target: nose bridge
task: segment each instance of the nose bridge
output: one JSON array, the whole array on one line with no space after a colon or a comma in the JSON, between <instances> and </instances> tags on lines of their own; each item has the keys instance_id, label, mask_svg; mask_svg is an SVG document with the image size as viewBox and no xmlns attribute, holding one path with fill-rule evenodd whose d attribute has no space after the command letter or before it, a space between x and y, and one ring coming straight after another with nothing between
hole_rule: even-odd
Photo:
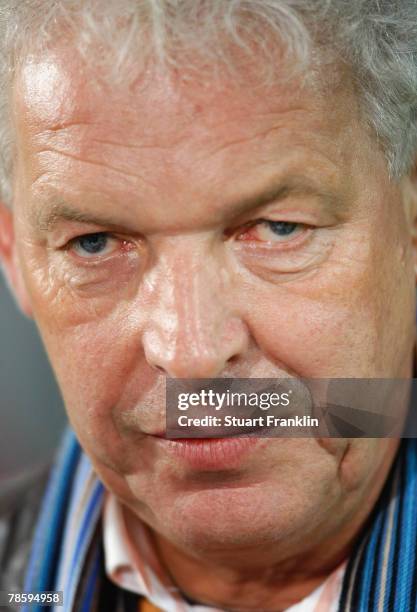
<instances>
[{"instance_id":1,"label":"nose bridge","mask_svg":"<svg viewBox=\"0 0 417 612\"><path fill-rule=\"evenodd\" d=\"M243 323L231 306L232 281L225 267L210 247L209 241L202 240L198 235L173 239L160 254L152 273L152 284L155 294L143 336L145 355L150 363L163 369L172 377L214 377L218 375L232 356L239 354L246 346L246 336Z\"/></svg>"}]
</instances>

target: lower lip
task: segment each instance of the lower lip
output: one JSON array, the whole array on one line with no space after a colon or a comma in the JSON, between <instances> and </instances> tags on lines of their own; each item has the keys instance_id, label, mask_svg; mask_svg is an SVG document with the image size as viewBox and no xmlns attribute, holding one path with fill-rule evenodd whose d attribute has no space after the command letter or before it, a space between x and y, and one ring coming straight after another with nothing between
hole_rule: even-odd
<instances>
[{"instance_id":1,"label":"lower lip","mask_svg":"<svg viewBox=\"0 0 417 612\"><path fill-rule=\"evenodd\" d=\"M230 438L180 439L170 440L162 438L157 438L157 443L163 452L168 453L186 464L191 468L199 470L226 470L240 467L243 462L263 440L255 437L228 437Z\"/></svg>"}]
</instances>

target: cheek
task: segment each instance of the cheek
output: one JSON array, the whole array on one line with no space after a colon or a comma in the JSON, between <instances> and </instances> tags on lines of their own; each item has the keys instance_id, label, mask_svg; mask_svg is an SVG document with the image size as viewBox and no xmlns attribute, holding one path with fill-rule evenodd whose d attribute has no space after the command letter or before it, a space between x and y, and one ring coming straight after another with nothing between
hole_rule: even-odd
<instances>
[{"instance_id":1,"label":"cheek","mask_svg":"<svg viewBox=\"0 0 417 612\"><path fill-rule=\"evenodd\" d=\"M124 305L113 305L111 309L101 308L86 300L77 301L68 289L62 285L57 291L56 286L52 292L36 291L35 303L35 315L45 347L59 384L70 421L84 447L90 455L110 468L129 472L137 459L127 447L114 418L115 410L127 410L141 401L142 396L150 392L155 383L155 376L145 362L140 341L140 331Z\"/></svg>"},{"instance_id":2,"label":"cheek","mask_svg":"<svg viewBox=\"0 0 417 612\"><path fill-rule=\"evenodd\" d=\"M411 263L401 259L398 242L388 235L379 240L368 230L348 248L335 248L330 257L322 266L303 278L276 286L264 283L248 284L244 292L245 302L242 307L251 332L262 352L291 374L307 377L363 377L408 376L412 346L414 319L414 288Z\"/></svg>"},{"instance_id":3,"label":"cheek","mask_svg":"<svg viewBox=\"0 0 417 612\"><path fill-rule=\"evenodd\" d=\"M94 454L100 456L109 466L113 466L117 458L123 458L124 463L128 461L120 434L112 418L114 406L119 405L123 399L129 400L128 382L133 369L137 368L138 352L133 351L127 340L126 335L118 332L113 320L102 320L99 324L95 323L61 331L55 335L49 328L45 333L47 350L54 368L70 420L82 444ZM145 388L146 383L139 370L138 375L141 379Z\"/></svg>"}]
</instances>

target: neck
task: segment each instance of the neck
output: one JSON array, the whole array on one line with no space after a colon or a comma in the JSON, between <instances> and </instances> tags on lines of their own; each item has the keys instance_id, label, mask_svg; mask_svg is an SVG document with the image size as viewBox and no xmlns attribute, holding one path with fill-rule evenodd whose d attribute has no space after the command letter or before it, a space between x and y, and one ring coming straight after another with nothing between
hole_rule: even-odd
<instances>
[{"instance_id":1,"label":"neck","mask_svg":"<svg viewBox=\"0 0 417 612\"><path fill-rule=\"evenodd\" d=\"M279 612L286 609L309 595L321 584L348 558L354 544L355 537L361 529L369 512L353 519L336 533L328 531L325 537L316 545L306 548L306 542L317 542L319 533L298 534L291 541L273 542L269 545L259 546L255 549L242 547L224 550L185 551L151 529L150 533L159 559L166 572L185 597L194 602L233 611ZM135 530L133 525L137 518L131 511L125 508L125 518L128 531L132 537ZM327 528L322 524L318 531L324 532ZM371 495L370 500L375 504L376 498ZM368 506L364 503L364 509L369 510Z\"/></svg>"},{"instance_id":2,"label":"neck","mask_svg":"<svg viewBox=\"0 0 417 612\"><path fill-rule=\"evenodd\" d=\"M243 565L228 563L219 556L218 562L193 558L186 555L160 536L155 536L156 546L161 560L172 579L186 597L194 602L229 610L238 611L276 612L285 610L309 595L329 577L343 562L348 557L350 550L346 549L329 561L325 561L322 553L315 551L274 563L262 562ZM237 554L240 559L253 559L253 551L241 551ZM324 562L318 569L318 553Z\"/></svg>"}]
</instances>

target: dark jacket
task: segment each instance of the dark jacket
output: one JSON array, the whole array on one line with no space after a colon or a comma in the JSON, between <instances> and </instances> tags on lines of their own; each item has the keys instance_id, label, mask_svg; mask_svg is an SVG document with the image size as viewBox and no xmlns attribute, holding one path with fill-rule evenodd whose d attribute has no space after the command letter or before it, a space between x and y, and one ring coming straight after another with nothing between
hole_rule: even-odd
<instances>
[{"instance_id":1,"label":"dark jacket","mask_svg":"<svg viewBox=\"0 0 417 612\"><path fill-rule=\"evenodd\" d=\"M0 590L4 591L23 590L24 577L30 550L34 529L45 489L50 469L48 464L0 485ZM8 610L14 610L10 606Z\"/></svg>"}]
</instances>

